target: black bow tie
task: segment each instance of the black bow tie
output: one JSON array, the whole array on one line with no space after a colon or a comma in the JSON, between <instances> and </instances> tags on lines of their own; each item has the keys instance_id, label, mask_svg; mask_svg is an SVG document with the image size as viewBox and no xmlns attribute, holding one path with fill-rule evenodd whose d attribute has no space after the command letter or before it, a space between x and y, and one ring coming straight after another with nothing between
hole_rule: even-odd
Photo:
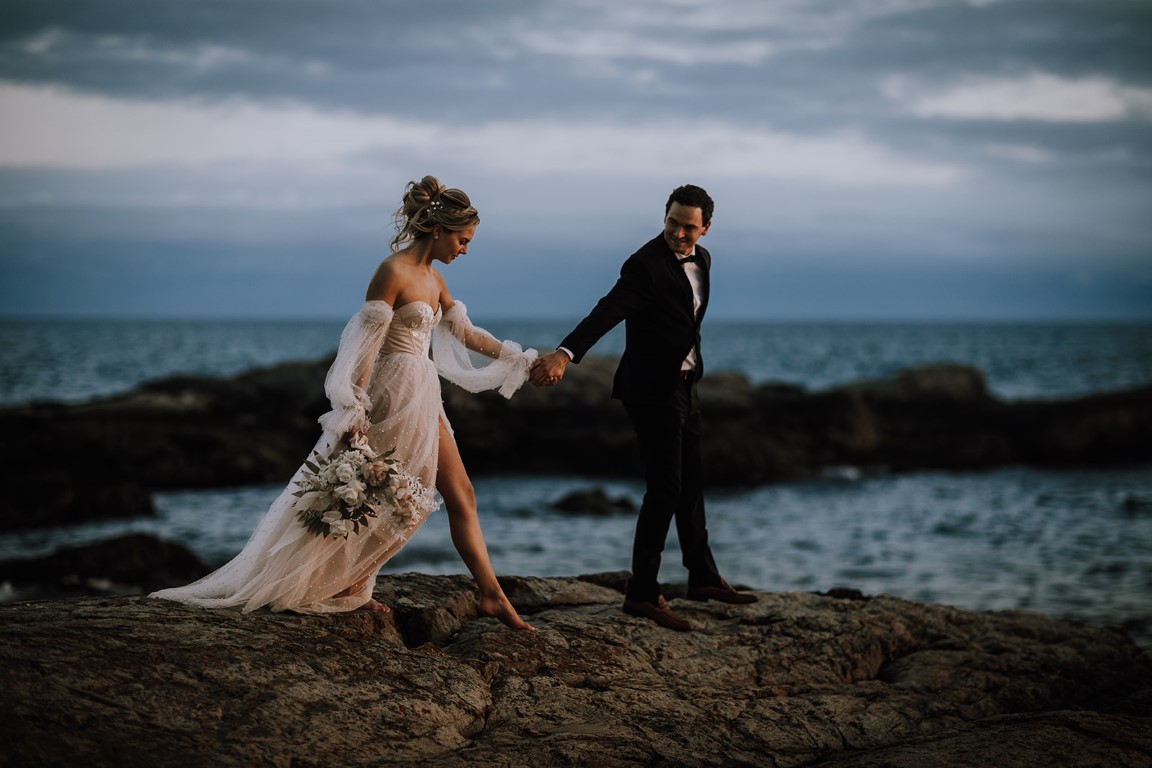
<instances>
[{"instance_id":1,"label":"black bow tie","mask_svg":"<svg viewBox=\"0 0 1152 768\"><path fill-rule=\"evenodd\" d=\"M692 254L692 255L685 257L677 259L679 264L683 265L689 263L703 263L701 257L697 254Z\"/></svg>"}]
</instances>

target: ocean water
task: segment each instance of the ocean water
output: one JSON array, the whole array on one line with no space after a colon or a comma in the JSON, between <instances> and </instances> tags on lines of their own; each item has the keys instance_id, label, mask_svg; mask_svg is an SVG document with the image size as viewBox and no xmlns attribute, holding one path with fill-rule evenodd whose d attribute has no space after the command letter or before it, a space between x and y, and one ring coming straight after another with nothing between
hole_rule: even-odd
<instances>
[{"instance_id":1,"label":"ocean water","mask_svg":"<svg viewBox=\"0 0 1152 768\"><path fill-rule=\"evenodd\" d=\"M1152 647L1152 467L1059 470L1013 467L984 472L863 475L848 470L805 482L709 493L709 531L717 559L728 580L767 590L823 590L844 587L984 610L1023 609L1124 628L1145 647ZM940 360L967 363L984 370L993 393L1005 399L1057 398L1152 383L1152 325L976 324L713 323L704 330L709 370L740 370L756 381L780 381L818 389ZM343 323L56 321L0 321L0 404L48 399L76 401L124 390L144 380L179 372L220 375L287 360L319 358L331 352ZM641 483L574 476L483 476L474 478L492 560L500 573L528 575L571 575L627 568L634 520L630 515L596 518L560 513L551 505L569 492L597 487L640 504ZM0 559L29 556L134 530L184 542L212 565L224 562L240 549L280 487L257 487L157 494L158 518L0 534ZM432 518L384 572L464 573L451 544L443 511ZM485 322L498 335L550 349L569 323ZM674 532L669 537L662 579L684 580ZM615 332L594 351L611 355L622 349L622 334Z\"/></svg>"}]
</instances>

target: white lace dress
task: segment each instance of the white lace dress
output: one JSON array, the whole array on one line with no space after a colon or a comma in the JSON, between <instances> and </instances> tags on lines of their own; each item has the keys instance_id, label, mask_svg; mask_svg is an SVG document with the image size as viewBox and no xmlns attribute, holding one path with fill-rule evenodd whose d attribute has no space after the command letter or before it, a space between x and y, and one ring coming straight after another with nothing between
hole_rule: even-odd
<instances>
[{"instance_id":1,"label":"white lace dress","mask_svg":"<svg viewBox=\"0 0 1152 768\"><path fill-rule=\"evenodd\" d=\"M377 570L392 557L440 503L435 487L441 420L446 424L438 375L474 392L497 388L507 398L523 384L536 352L507 341L501 342L469 322L465 305L458 301L443 314L424 302L411 302L394 311L385 301L370 301L351 319L342 334L339 351L324 384L333 409L319 418L324 431L314 450L323 459L344 448L341 438L351 430L367 426L368 444L379 453L390 451L413 481L415 491L401 509L369 519L367 526L345 538L318 536L308 532L297 516L296 484L304 474L303 465L269 509L241 553L219 569L191 585L155 592L150 596L208 607L241 607L246 612L262 607L309 613L355 610L370 600ZM366 584L356 595L334 596L363 580Z\"/></svg>"}]
</instances>

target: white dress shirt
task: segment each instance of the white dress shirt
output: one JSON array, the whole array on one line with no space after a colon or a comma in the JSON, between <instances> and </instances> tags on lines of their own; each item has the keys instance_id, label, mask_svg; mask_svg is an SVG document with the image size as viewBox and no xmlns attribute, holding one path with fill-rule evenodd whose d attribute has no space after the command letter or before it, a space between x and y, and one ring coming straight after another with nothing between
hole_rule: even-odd
<instances>
[{"instance_id":1,"label":"white dress shirt","mask_svg":"<svg viewBox=\"0 0 1152 768\"><path fill-rule=\"evenodd\" d=\"M694 314L698 314L702 304L702 292L701 265L694 261L686 261L690 257L695 255L695 247L692 252L687 256L676 255L681 262L692 289L693 295L693 308ZM682 363L681 371L689 371L695 369L697 364L695 345L694 344L688 355Z\"/></svg>"}]
</instances>

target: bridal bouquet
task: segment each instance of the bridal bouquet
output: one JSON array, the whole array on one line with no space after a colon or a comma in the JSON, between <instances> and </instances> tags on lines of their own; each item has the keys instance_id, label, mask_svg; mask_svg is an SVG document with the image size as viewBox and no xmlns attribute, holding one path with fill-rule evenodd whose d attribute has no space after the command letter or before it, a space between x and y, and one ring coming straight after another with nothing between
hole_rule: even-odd
<instances>
[{"instance_id":1,"label":"bridal bouquet","mask_svg":"<svg viewBox=\"0 0 1152 768\"><path fill-rule=\"evenodd\" d=\"M411 494L410 478L400 470L397 460L391 458L393 451L378 455L364 442L353 442L352 447L325 459L315 452L311 460L305 461L305 471L293 494L299 499L297 516L303 526L314 535L346 538L352 533L359 533L369 518L377 517L386 510L393 510L398 517L405 517L403 501Z\"/></svg>"}]
</instances>

